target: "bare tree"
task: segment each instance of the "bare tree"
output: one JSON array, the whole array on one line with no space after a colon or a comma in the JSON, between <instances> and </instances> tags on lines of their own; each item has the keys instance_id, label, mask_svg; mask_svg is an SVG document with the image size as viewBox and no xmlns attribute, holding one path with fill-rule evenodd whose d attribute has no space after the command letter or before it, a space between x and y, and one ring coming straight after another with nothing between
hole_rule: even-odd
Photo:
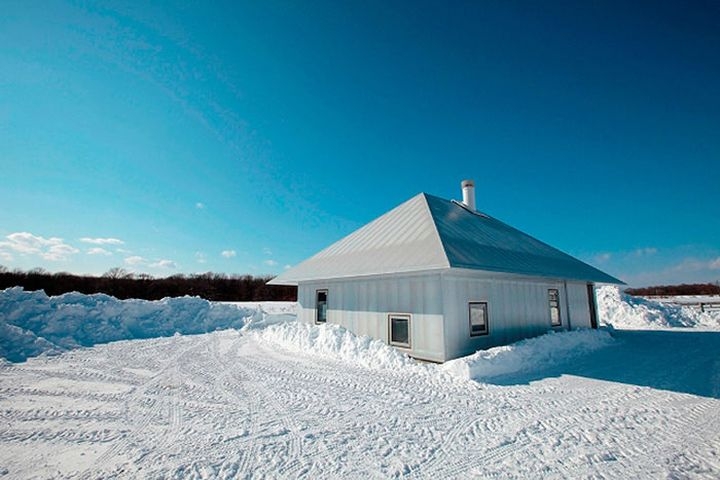
<instances>
[{"instance_id":1,"label":"bare tree","mask_svg":"<svg viewBox=\"0 0 720 480\"><path fill-rule=\"evenodd\" d=\"M125 269L120 267L113 267L102 275L103 277L107 278L118 279L127 278L131 278L132 274Z\"/></svg>"}]
</instances>

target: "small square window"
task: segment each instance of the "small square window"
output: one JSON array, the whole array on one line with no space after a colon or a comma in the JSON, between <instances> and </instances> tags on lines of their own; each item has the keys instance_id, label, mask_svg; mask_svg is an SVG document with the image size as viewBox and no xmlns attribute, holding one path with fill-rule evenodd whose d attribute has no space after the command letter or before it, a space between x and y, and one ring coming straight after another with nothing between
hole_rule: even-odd
<instances>
[{"instance_id":1,"label":"small square window","mask_svg":"<svg viewBox=\"0 0 720 480\"><path fill-rule=\"evenodd\" d=\"M469 314L470 336L474 336L487 335L489 331L488 326L488 313L487 302L469 302Z\"/></svg>"},{"instance_id":2,"label":"small square window","mask_svg":"<svg viewBox=\"0 0 720 480\"><path fill-rule=\"evenodd\" d=\"M389 314L390 344L392 345L410 348L410 315Z\"/></svg>"}]
</instances>

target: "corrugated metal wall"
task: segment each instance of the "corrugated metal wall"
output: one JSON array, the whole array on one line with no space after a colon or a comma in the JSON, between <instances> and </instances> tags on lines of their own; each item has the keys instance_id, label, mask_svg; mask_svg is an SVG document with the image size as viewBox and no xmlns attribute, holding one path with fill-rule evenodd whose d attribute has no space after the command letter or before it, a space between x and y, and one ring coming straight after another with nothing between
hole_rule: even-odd
<instances>
[{"instance_id":1,"label":"corrugated metal wall","mask_svg":"<svg viewBox=\"0 0 720 480\"><path fill-rule=\"evenodd\" d=\"M388 313L406 313L412 315L410 328L411 349L403 349L414 357L435 361L443 361L470 354L478 350L511 343L521 339L541 335L551 330L563 330L569 328L590 328L590 318L586 284L537 279L520 279L489 277L487 273L449 270L422 274L388 275L373 277L301 283L298 289L299 319L310 324L315 322L316 290L328 290L328 322L341 325L359 335L367 335L389 343ZM469 302L487 302L489 333L482 336L470 337ZM551 327L548 289L557 289L559 293L562 324L558 327Z\"/></svg>"},{"instance_id":2,"label":"corrugated metal wall","mask_svg":"<svg viewBox=\"0 0 720 480\"><path fill-rule=\"evenodd\" d=\"M571 318L571 329L586 328L591 328L590 315L590 305L587 293L587 283L573 283L567 282L567 289L568 302Z\"/></svg>"},{"instance_id":3,"label":"corrugated metal wall","mask_svg":"<svg viewBox=\"0 0 720 480\"><path fill-rule=\"evenodd\" d=\"M478 350L511 343L521 339L541 335L551 330L563 330L568 328L568 318L572 328L590 327L588 303L585 284L567 284L567 291L563 282L539 279L535 280L521 280L490 278L481 274L448 272L443 277L443 293L445 320L445 338L447 359L468 355ZM470 337L468 302L487 302L489 334L481 336ZM561 324L558 328L551 325L548 289L557 289L560 296Z\"/></svg>"},{"instance_id":4,"label":"corrugated metal wall","mask_svg":"<svg viewBox=\"0 0 720 480\"><path fill-rule=\"evenodd\" d=\"M368 335L389 344L389 325L388 314L393 313L405 313L411 315L410 327L411 349L403 349L414 357L434 361L444 361L444 352L442 304L442 295L439 272L419 275L391 275L364 278L301 283L298 289L299 317L302 322L315 323L315 301L316 291L320 289L328 289L328 322L338 324L359 335Z\"/></svg>"}]
</instances>

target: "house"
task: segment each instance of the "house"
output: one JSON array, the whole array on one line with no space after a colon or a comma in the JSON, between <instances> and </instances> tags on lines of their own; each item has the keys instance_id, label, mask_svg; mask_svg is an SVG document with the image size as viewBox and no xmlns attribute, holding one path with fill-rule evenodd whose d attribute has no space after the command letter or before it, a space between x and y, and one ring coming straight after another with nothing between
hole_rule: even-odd
<instances>
[{"instance_id":1,"label":"house","mask_svg":"<svg viewBox=\"0 0 720 480\"><path fill-rule=\"evenodd\" d=\"M269 284L298 286L299 321L320 324L328 322L341 325L359 335L369 335L396 347L419 359L442 362L488 348L543 334L549 331L597 327L594 284L619 284L623 282L476 209L473 182L465 179L462 183L463 202L451 201L424 193L417 195L308 259L271 280Z\"/></svg>"}]
</instances>

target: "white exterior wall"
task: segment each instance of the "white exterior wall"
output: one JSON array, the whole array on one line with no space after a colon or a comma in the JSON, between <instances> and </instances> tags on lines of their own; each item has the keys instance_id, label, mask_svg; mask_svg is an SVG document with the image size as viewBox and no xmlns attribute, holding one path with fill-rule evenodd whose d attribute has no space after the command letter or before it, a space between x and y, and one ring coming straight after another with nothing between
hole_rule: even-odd
<instances>
[{"instance_id":1,"label":"white exterior wall","mask_svg":"<svg viewBox=\"0 0 720 480\"><path fill-rule=\"evenodd\" d=\"M389 314L394 313L410 314L410 348L398 348L417 358L434 361L444 361L445 357L444 351L441 276L438 272L424 274L390 275L321 281L303 282L298 286L299 320L308 323L314 323L316 318L315 304L316 300L316 291L326 289L328 293L328 323L338 324L359 335L368 335L389 344Z\"/></svg>"},{"instance_id":2,"label":"white exterior wall","mask_svg":"<svg viewBox=\"0 0 720 480\"><path fill-rule=\"evenodd\" d=\"M417 358L440 362L470 354L478 350L511 343L521 339L541 335L551 330L590 328L590 315L586 283L542 279L503 277L465 270L446 270L421 274L401 274L321 281L303 282L298 287L298 316L300 321L314 324L316 317L315 303L317 290L328 290L328 322L341 325L358 335L367 335L389 344L389 313L411 314L410 328L411 348L398 348ZM469 314L469 302L488 302L488 335L470 337ZM557 289L560 296L561 326L551 326L548 289Z\"/></svg>"},{"instance_id":3,"label":"white exterior wall","mask_svg":"<svg viewBox=\"0 0 720 480\"><path fill-rule=\"evenodd\" d=\"M490 278L487 273L462 272L449 272L443 275L443 296L445 319L445 334L446 360L470 354L478 350L511 343L521 339L541 335L551 330L563 330L568 328L568 297L562 281L533 279ZM488 310L488 334L471 337L469 321L469 302L487 302ZM560 299L561 325L555 328L551 324L548 290L553 288L559 291ZM571 315L576 314L577 303L577 290L572 288L573 298Z\"/></svg>"},{"instance_id":4,"label":"white exterior wall","mask_svg":"<svg viewBox=\"0 0 720 480\"><path fill-rule=\"evenodd\" d=\"M587 283L573 283L567 282L567 299L569 308L570 320L572 329L585 328L591 328L590 311L590 305L587 293Z\"/></svg>"}]
</instances>

